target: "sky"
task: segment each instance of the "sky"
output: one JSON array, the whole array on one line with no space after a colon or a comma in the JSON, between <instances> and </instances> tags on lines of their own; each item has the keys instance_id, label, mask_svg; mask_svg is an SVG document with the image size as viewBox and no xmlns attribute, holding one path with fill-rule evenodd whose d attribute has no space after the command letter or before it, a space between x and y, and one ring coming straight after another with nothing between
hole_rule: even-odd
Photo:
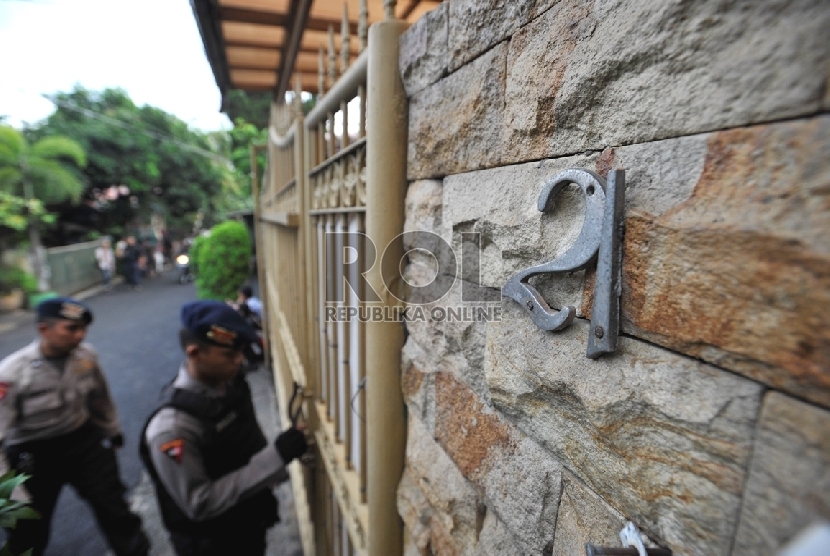
<instances>
[{"instance_id":1,"label":"sky","mask_svg":"<svg viewBox=\"0 0 830 556\"><path fill-rule=\"evenodd\" d=\"M221 97L206 56L189 0L0 0L0 115L8 116L7 123L20 128L24 122L33 124L54 112L54 105L40 95L71 91L77 83L91 91L120 87L126 91L135 104L155 106L178 117L192 127L205 131L231 128L227 117L219 111Z\"/></svg>"}]
</instances>

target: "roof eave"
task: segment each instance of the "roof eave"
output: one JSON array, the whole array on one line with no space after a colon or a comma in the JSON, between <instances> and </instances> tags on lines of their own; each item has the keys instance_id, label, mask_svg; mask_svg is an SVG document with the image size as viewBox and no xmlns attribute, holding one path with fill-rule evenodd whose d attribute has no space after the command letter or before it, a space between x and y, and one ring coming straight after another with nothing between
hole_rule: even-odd
<instances>
[{"instance_id":1,"label":"roof eave","mask_svg":"<svg viewBox=\"0 0 830 556\"><path fill-rule=\"evenodd\" d=\"M224 112L226 108L226 92L233 87L230 80L229 66L226 58L224 40L221 31L218 7L215 0L190 0L191 5L208 60L221 96L221 102L220 111Z\"/></svg>"}]
</instances>

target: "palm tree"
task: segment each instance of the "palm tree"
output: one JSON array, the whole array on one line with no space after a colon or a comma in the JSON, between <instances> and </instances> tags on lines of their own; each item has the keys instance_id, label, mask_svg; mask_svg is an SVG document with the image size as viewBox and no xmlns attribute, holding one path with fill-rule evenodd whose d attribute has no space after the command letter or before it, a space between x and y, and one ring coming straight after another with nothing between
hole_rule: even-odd
<instances>
[{"instance_id":1,"label":"palm tree","mask_svg":"<svg viewBox=\"0 0 830 556\"><path fill-rule=\"evenodd\" d=\"M69 199L77 201L85 186L67 165L71 162L81 169L86 165L86 156L84 150L77 142L62 136L47 137L37 141L30 145L24 136L18 131L10 127L0 125L0 190L22 198L29 202L36 200L46 203L60 202ZM28 230L34 270L42 290L47 288L44 272L43 255L39 231L39 219L30 215L28 219Z\"/></svg>"}]
</instances>

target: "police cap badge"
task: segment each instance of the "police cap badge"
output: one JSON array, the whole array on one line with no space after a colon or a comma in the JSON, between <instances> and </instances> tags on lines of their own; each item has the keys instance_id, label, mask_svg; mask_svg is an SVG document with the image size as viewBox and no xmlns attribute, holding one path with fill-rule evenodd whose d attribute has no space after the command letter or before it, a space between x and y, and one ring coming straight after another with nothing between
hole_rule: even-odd
<instances>
[{"instance_id":1,"label":"police cap badge","mask_svg":"<svg viewBox=\"0 0 830 556\"><path fill-rule=\"evenodd\" d=\"M257 340L256 333L240 314L227 304L216 301L196 301L185 304L181 309L181 323L184 328L199 340L209 344L238 349Z\"/></svg>"},{"instance_id":2,"label":"police cap badge","mask_svg":"<svg viewBox=\"0 0 830 556\"><path fill-rule=\"evenodd\" d=\"M51 318L75 321L83 321L87 326L92 322L93 316L89 308L84 304L70 297L54 297L45 300L38 304L36 311L38 320L53 319Z\"/></svg>"}]
</instances>

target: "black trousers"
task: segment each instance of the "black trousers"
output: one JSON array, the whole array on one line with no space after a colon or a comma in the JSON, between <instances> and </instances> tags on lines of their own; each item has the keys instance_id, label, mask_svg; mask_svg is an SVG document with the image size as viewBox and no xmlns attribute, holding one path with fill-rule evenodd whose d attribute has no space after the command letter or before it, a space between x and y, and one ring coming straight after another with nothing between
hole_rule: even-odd
<instances>
[{"instance_id":1,"label":"black trousers","mask_svg":"<svg viewBox=\"0 0 830 556\"><path fill-rule=\"evenodd\" d=\"M210 534L194 535L175 532L169 534L177 556L264 556L266 547L266 530L260 527L240 527L230 531L215 531Z\"/></svg>"},{"instance_id":2,"label":"black trousers","mask_svg":"<svg viewBox=\"0 0 830 556\"><path fill-rule=\"evenodd\" d=\"M24 484L32 499L32 507L43 516L37 520L19 520L15 528L8 530L8 546L14 554L20 554L31 548L34 556L41 556L48 543L51 520L60 491L65 484L70 484L91 506L98 523L114 553L118 556L146 556L149 551L149 543L141 528L140 518L131 512L125 499L126 488L120 479L114 450L103 446L104 434L100 429L87 423L77 430L59 437L8 447L5 453L11 468L32 475Z\"/></svg>"}]
</instances>

